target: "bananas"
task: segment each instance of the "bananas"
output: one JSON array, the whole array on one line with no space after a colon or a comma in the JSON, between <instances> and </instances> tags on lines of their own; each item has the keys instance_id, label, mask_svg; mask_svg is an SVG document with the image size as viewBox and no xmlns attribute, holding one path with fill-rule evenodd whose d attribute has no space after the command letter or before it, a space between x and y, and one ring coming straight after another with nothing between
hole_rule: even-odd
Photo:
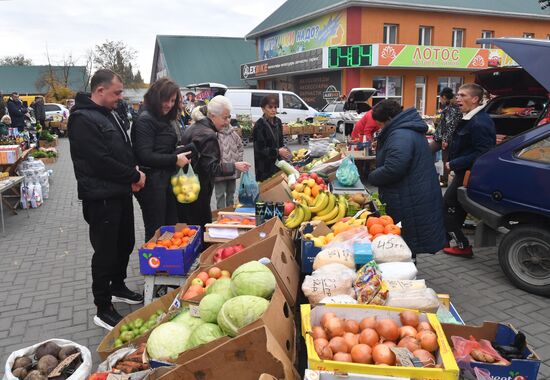
<instances>
[{"instance_id":1,"label":"bananas","mask_svg":"<svg viewBox=\"0 0 550 380\"><path fill-rule=\"evenodd\" d=\"M315 202L313 206L308 209L313 213L317 213L323 210L328 206L330 196L325 192L321 192L315 199Z\"/></svg>"},{"instance_id":2,"label":"bananas","mask_svg":"<svg viewBox=\"0 0 550 380\"><path fill-rule=\"evenodd\" d=\"M337 215L333 219L326 222L327 225L331 225L337 222L341 219L346 215L348 205L347 202L346 198L344 196L340 195L338 199L338 205L337 209L338 211Z\"/></svg>"},{"instance_id":3,"label":"bananas","mask_svg":"<svg viewBox=\"0 0 550 380\"><path fill-rule=\"evenodd\" d=\"M303 200L295 206L296 207L290 214L285 222L285 227L292 229L298 228L303 222L311 220L311 213L307 204Z\"/></svg>"},{"instance_id":4,"label":"bananas","mask_svg":"<svg viewBox=\"0 0 550 380\"><path fill-rule=\"evenodd\" d=\"M334 194L330 193L329 196L329 200L327 206L322 210L316 213L316 216L319 217L323 216L331 212L334 208L336 204L336 198Z\"/></svg>"},{"instance_id":5,"label":"bananas","mask_svg":"<svg viewBox=\"0 0 550 380\"><path fill-rule=\"evenodd\" d=\"M321 192L314 200L314 202L310 202L307 198L301 198L299 202L297 202L296 207L290 214L285 222L285 226L290 229L294 229L299 227L304 222L312 220L325 222L327 225L331 225L337 222L345 216L348 208L348 204L346 199L342 194L337 198L333 193ZM364 224L364 219L360 221Z\"/></svg>"}]
</instances>

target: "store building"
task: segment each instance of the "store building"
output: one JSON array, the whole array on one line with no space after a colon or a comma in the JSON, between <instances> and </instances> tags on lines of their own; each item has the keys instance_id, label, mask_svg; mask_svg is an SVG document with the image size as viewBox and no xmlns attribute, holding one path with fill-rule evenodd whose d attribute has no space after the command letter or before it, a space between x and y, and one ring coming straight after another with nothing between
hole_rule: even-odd
<instances>
[{"instance_id":1,"label":"store building","mask_svg":"<svg viewBox=\"0 0 550 380\"><path fill-rule=\"evenodd\" d=\"M412 2L405 0L352 0L336 1L322 0L312 1L288 0L245 37L256 42L257 57L255 62L247 62L241 66L241 79L257 79L259 88L296 91L309 105L319 109L332 100L356 87L375 87L378 91L372 99L373 104L385 98L394 98L406 107L415 106L423 114L432 115L436 113L439 90L444 87L451 87L456 91L461 84L474 81L474 71L490 67L515 65L514 61L500 50L476 44L477 39L483 37L521 37L550 39L550 8L542 10L537 0L513 1L491 0L477 1L423 0Z\"/></svg>"}]
</instances>

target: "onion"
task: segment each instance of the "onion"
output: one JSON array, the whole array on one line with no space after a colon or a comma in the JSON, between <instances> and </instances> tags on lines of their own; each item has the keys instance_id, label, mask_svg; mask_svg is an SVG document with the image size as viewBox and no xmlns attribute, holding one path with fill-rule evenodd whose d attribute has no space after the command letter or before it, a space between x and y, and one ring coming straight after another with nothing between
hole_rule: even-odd
<instances>
[{"instance_id":1,"label":"onion","mask_svg":"<svg viewBox=\"0 0 550 380\"><path fill-rule=\"evenodd\" d=\"M392 348L390 347L395 347L398 345L393 341L391 341L387 340L389 341L385 341L381 344L387 345L385 346Z\"/></svg>"},{"instance_id":2,"label":"onion","mask_svg":"<svg viewBox=\"0 0 550 380\"><path fill-rule=\"evenodd\" d=\"M365 344L357 344L351 349L351 353L352 361L356 363L369 364L373 363L372 356L372 350L370 346Z\"/></svg>"},{"instance_id":3,"label":"onion","mask_svg":"<svg viewBox=\"0 0 550 380\"><path fill-rule=\"evenodd\" d=\"M325 313L322 315L320 323L323 328L326 328L326 324L328 321L329 320L335 317L336 317L335 313L329 312Z\"/></svg>"},{"instance_id":4,"label":"onion","mask_svg":"<svg viewBox=\"0 0 550 380\"><path fill-rule=\"evenodd\" d=\"M320 359L327 360L332 360L333 354L328 344L323 347L322 346L321 352L318 352Z\"/></svg>"},{"instance_id":5,"label":"onion","mask_svg":"<svg viewBox=\"0 0 550 380\"><path fill-rule=\"evenodd\" d=\"M394 341L399 338L399 326L394 320L390 319L384 319L377 322L375 330L379 335L382 339Z\"/></svg>"},{"instance_id":6,"label":"onion","mask_svg":"<svg viewBox=\"0 0 550 380\"><path fill-rule=\"evenodd\" d=\"M418 333L416 329L414 327L410 326L406 325L408 326L404 326L400 327L399 332L400 330L400 339L401 339L408 336L412 337L416 337L417 333Z\"/></svg>"},{"instance_id":7,"label":"onion","mask_svg":"<svg viewBox=\"0 0 550 380\"><path fill-rule=\"evenodd\" d=\"M334 353L348 353L351 348L352 347L349 347L344 338L339 336L331 339L329 343L329 346Z\"/></svg>"},{"instance_id":8,"label":"onion","mask_svg":"<svg viewBox=\"0 0 550 380\"><path fill-rule=\"evenodd\" d=\"M413 352L413 355L421 361L424 367L431 367L431 368L435 367L436 363L435 358L431 353L425 350L421 349L420 349Z\"/></svg>"},{"instance_id":9,"label":"onion","mask_svg":"<svg viewBox=\"0 0 550 380\"><path fill-rule=\"evenodd\" d=\"M327 336L324 330L321 326L313 326L310 334L314 340L320 338L328 339L327 338Z\"/></svg>"},{"instance_id":10,"label":"onion","mask_svg":"<svg viewBox=\"0 0 550 380\"><path fill-rule=\"evenodd\" d=\"M431 326L428 322L422 321L424 322L420 322L417 327L416 326L418 332L426 330L434 332L434 331Z\"/></svg>"},{"instance_id":11,"label":"onion","mask_svg":"<svg viewBox=\"0 0 550 380\"><path fill-rule=\"evenodd\" d=\"M377 332L374 329L370 328L365 328L360 334L359 339L359 343L366 344L372 347L374 347L379 341L379 336Z\"/></svg>"},{"instance_id":12,"label":"onion","mask_svg":"<svg viewBox=\"0 0 550 380\"><path fill-rule=\"evenodd\" d=\"M362 319L360 322L360 326L359 324L360 330L362 330L369 328L374 329L376 326L376 321L377 317L376 316L373 316Z\"/></svg>"},{"instance_id":13,"label":"onion","mask_svg":"<svg viewBox=\"0 0 550 380\"><path fill-rule=\"evenodd\" d=\"M345 320L344 323L344 329L346 332L350 332L355 334L359 333L360 329L359 324L357 321L353 320Z\"/></svg>"},{"instance_id":14,"label":"onion","mask_svg":"<svg viewBox=\"0 0 550 380\"><path fill-rule=\"evenodd\" d=\"M410 326L414 327L418 326L419 322L419 318L418 313L408 310L400 313L400 318L402 325L406 326Z\"/></svg>"},{"instance_id":15,"label":"onion","mask_svg":"<svg viewBox=\"0 0 550 380\"><path fill-rule=\"evenodd\" d=\"M318 338L313 341L315 350L320 357L324 347L327 347L329 343L326 339L322 338Z\"/></svg>"},{"instance_id":16,"label":"onion","mask_svg":"<svg viewBox=\"0 0 550 380\"><path fill-rule=\"evenodd\" d=\"M343 337L350 351L351 349L351 348L359 343L356 334L354 334L350 332L346 332Z\"/></svg>"},{"instance_id":17,"label":"onion","mask_svg":"<svg viewBox=\"0 0 550 380\"><path fill-rule=\"evenodd\" d=\"M333 318L328 320L324 326L329 338L332 338L338 336L343 336L345 332L344 329L344 324L340 318L334 317Z\"/></svg>"},{"instance_id":18,"label":"onion","mask_svg":"<svg viewBox=\"0 0 550 380\"><path fill-rule=\"evenodd\" d=\"M408 336L400 340L399 344L398 342L398 347L403 347L408 349L411 353L421 348L420 342L417 339L413 337Z\"/></svg>"},{"instance_id":19,"label":"onion","mask_svg":"<svg viewBox=\"0 0 550 380\"><path fill-rule=\"evenodd\" d=\"M395 354L391 351L389 347L383 344L379 344L374 347L372 354L375 364L381 364L394 365L396 359Z\"/></svg>"},{"instance_id":20,"label":"onion","mask_svg":"<svg viewBox=\"0 0 550 380\"><path fill-rule=\"evenodd\" d=\"M345 362L352 362L352 357L349 353L337 352L338 353L334 354L333 359L334 361Z\"/></svg>"},{"instance_id":21,"label":"onion","mask_svg":"<svg viewBox=\"0 0 550 380\"><path fill-rule=\"evenodd\" d=\"M439 348L436 334L429 331L425 331L420 340L420 342L421 348L429 352L435 352Z\"/></svg>"}]
</instances>

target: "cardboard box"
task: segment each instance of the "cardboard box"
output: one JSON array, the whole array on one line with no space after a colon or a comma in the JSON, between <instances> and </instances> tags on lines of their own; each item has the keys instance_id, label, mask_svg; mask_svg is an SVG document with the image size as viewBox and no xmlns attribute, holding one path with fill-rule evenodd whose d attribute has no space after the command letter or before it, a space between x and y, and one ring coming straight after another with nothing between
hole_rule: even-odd
<instances>
[{"instance_id":1,"label":"cardboard box","mask_svg":"<svg viewBox=\"0 0 550 380\"><path fill-rule=\"evenodd\" d=\"M166 313L179 293L179 289L174 289L165 295L157 299L151 303L125 316L101 341L97 348L97 352L101 359L104 360L113 352L122 347L126 347L130 344L136 346L147 341L149 335L152 330L116 349L113 346L116 339L120 334L120 327L138 318L146 320L154 313L161 308Z\"/></svg>"},{"instance_id":2,"label":"cardboard box","mask_svg":"<svg viewBox=\"0 0 550 380\"><path fill-rule=\"evenodd\" d=\"M283 135L289 135L290 133L290 128L288 124L284 123L283 125L282 123L282 131Z\"/></svg>"},{"instance_id":3,"label":"cardboard box","mask_svg":"<svg viewBox=\"0 0 550 380\"><path fill-rule=\"evenodd\" d=\"M22 150L20 145L3 145L5 146L0 146L0 164L3 165L12 164L16 162L20 158L22 154Z\"/></svg>"},{"instance_id":4,"label":"cardboard box","mask_svg":"<svg viewBox=\"0 0 550 380\"><path fill-rule=\"evenodd\" d=\"M227 270L231 273L241 265L251 261L257 261L264 258L271 260L267 265L275 275L277 282L291 307L295 306L299 284L299 277L300 271L294 255L294 251L289 249L285 243L283 238L276 235L267 238L252 246L224 260L219 263L201 267L200 269L207 272L209 268L215 266L223 270Z\"/></svg>"},{"instance_id":5,"label":"cardboard box","mask_svg":"<svg viewBox=\"0 0 550 380\"><path fill-rule=\"evenodd\" d=\"M40 140L39 143L41 148L46 148L57 147L58 143L58 139L56 136L53 141L49 142L45 140Z\"/></svg>"},{"instance_id":6,"label":"cardboard box","mask_svg":"<svg viewBox=\"0 0 550 380\"><path fill-rule=\"evenodd\" d=\"M336 126L334 125L327 125L325 126L326 128L325 133L329 134L333 135L332 134L336 133Z\"/></svg>"},{"instance_id":7,"label":"cardboard box","mask_svg":"<svg viewBox=\"0 0 550 380\"><path fill-rule=\"evenodd\" d=\"M49 158L39 158L39 160L41 160L46 165L52 164L56 162L57 161L57 157L51 157Z\"/></svg>"},{"instance_id":8,"label":"cardboard box","mask_svg":"<svg viewBox=\"0 0 550 380\"><path fill-rule=\"evenodd\" d=\"M292 201L291 189L290 188L287 181L287 177L284 173L280 172L264 182L260 183L260 189L259 200L266 202L279 202Z\"/></svg>"},{"instance_id":9,"label":"cardboard box","mask_svg":"<svg viewBox=\"0 0 550 380\"><path fill-rule=\"evenodd\" d=\"M303 126L301 125L290 125L290 134L295 135L303 134Z\"/></svg>"},{"instance_id":10,"label":"cardboard box","mask_svg":"<svg viewBox=\"0 0 550 380\"><path fill-rule=\"evenodd\" d=\"M314 130L313 133L316 134L322 134L326 133L326 126L324 125L315 125L313 126Z\"/></svg>"},{"instance_id":11,"label":"cardboard box","mask_svg":"<svg viewBox=\"0 0 550 380\"><path fill-rule=\"evenodd\" d=\"M452 348L452 336L459 336L468 339L471 335L477 339L485 339L491 342L495 341L499 344L504 345L512 345L518 332L512 325L501 323L485 321L482 326L455 325L453 324L442 324L443 330ZM532 359L516 359L512 360L510 365L506 366L479 362L475 361L470 362L471 366L485 369L489 371L492 378L505 379L515 379L536 380L541 361L537 354L528 346L527 346L524 352L524 357L529 357Z\"/></svg>"},{"instance_id":12,"label":"cardboard box","mask_svg":"<svg viewBox=\"0 0 550 380\"><path fill-rule=\"evenodd\" d=\"M246 380L289 379L300 379L292 363L285 354L284 350L280 347L273 335L265 326L260 326L232 339L225 338L226 341L218 345L208 352L198 357L183 361L181 365L171 369L157 379L168 380L194 380L198 379L205 380L232 379Z\"/></svg>"},{"instance_id":13,"label":"cardboard box","mask_svg":"<svg viewBox=\"0 0 550 380\"><path fill-rule=\"evenodd\" d=\"M209 247L208 249L201 253L199 260L200 266L208 266L214 264L213 257L214 259L215 251L219 248L223 248L239 244L242 244L245 248L245 250L270 237L276 235L280 236L290 251L294 253L294 244L291 231L286 228L280 220L279 218L274 218L253 229L248 231L236 238L228 242L222 244L218 244L214 247Z\"/></svg>"},{"instance_id":14,"label":"cardboard box","mask_svg":"<svg viewBox=\"0 0 550 380\"><path fill-rule=\"evenodd\" d=\"M211 212L212 218L212 220L217 220L219 212L231 212L235 211L235 207L232 206L224 208L218 209L217 209Z\"/></svg>"},{"instance_id":15,"label":"cardboard box","mask_svg":"<svg viewBox=\"0 0 550 380\"><path fill-rule=\"evenodd\" d=\"M203 232L201 226L188 226L185 224L176 224L176 226L162 226L156 231L154 236L148 242L156 242L163 233L181 231L183 228L188 227L197 231L192 240L188 245L180 249L168 249L164 247L157 247L152 249L144 248L139 249L140 270L141 274L146 275L164 274L181 276L187 274L190 268L202 249Z\"/></svg>"},{"instance_id":16,"label":"cardboard box","mask_svg":"<svg viewBox=\"0 0 550 380\"><path fill-rule=\"evenodd\" d=\"M315 247L313 241L304 239L303 235L307 233L311 233L314 237L322 236L326 235L332 232L328 226L323 222L320 222L315 224L311 223L306 224L300 231L301 253L301 272L308 274L313 271L313 263L316 255L323 249L319 247Z\"/></svg>"},{"instance_id":17,"label":"cardboard box","mask_svg":"<svg viewBox=\"0 0 550 380\"><path fill-rule=\"evenodd\" d=\"M368 316L377 316L378 319L389 318L399 322L399 313L407 309L365 305L319 305L313 308L310 304L301 305L302 334L306 342L307 353L309 368L313 370L327 370L339 372L389 376L420 379L458 380L459 369L441 326L435 314L419 313L420 320L429 322L436 333L439 349L435 356L438 364L442 364L443 368L424 368L392 366L383 366L333 361L320 359L313 346L313 339L309 333L314 325L320 325L320 319L325 312L334 312L339 318L353 319L359 321Z\"/></svg>"},{"instance_id":18,"label":"cardboard box","mask_svg":"<svg viewBox=\"0 0 550 380\"><path fill-rule=\"evenodd\" d=\"M314 125L304 125L302 128L302 134L307 135L311 135L315 133L315 129Z\"/></svg>"}]
</instances>

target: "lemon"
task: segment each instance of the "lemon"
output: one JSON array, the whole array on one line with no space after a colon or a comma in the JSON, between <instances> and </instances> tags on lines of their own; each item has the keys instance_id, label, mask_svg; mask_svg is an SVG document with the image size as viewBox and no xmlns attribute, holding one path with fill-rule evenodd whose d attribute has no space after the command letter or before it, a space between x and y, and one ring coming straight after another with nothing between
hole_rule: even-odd
<instances>
[{"instance_id":1,"label":"lemon","mask_svg":"<svg viewBox=\"0 0 550 380\"><path fill-rule=\"evenodd\" d=\"M191 187L192 188L192 192L197 193L200 191L200 184L196 183L193 183Z\"/></svg>"},{"instance_id":2,"label":"lemon","mask_svg":"<svg viewBox=\"0 0 550 380\"><path fill-rule=\"evenodd\" d=\"M176 176L172 176L171 179L171 184L172 186L176 186L178 183L178 177Z\"/></svg>"},{"instance_id":3,"label":"lemon","mask_svg":"<svg viewBox=\"0 0 550 380\"><path fill-rule=\"evenodd\" d=\"M187 200L188 202L192 202L196 201L198 197L197 193L191 192L187 194Z\"/></svg>"},{"instance_id":4,"label":"lemon","mask_svg":"<svg viewBox=\"0 0 550 380\"><path fill-rule=\"evenodd\" d=\"M176 196L177 195L181 193L181 188L178 186L173 186L173 192Z\"/></svg>"},{"instance_id":5,"label":"lemon","mask_svg":"<svg viewBox=\"0 0 550 380\"><path fill-rule=\"evenodd\" d=\"M185 195L180 193L180 194L177 195L177 201L180 203L185 203L187 198Z\"/></svg>"},{"instance_id":6,"label":"lemon","mask_svg":"<svg viewBox=\"0 0 550 380\"><path fill-rule=\"evenodd\" d=\"M178 179L178 181L180 185L184 185L187 181L187 177L183 176L179 176Z\"/></svg>"}]
</instances>

